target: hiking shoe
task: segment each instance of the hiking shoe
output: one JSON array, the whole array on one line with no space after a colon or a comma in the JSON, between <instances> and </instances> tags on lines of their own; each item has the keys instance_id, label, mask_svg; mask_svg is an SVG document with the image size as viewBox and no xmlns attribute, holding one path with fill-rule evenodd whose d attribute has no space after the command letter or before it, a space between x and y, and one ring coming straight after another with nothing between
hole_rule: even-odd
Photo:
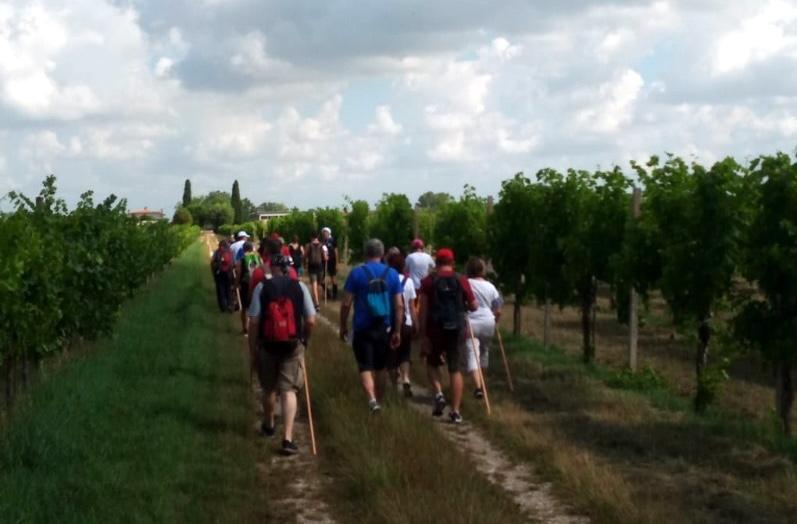
<instances>
[{"instance_id":1,"label":"hiking shoe","mask_svg":"<svg viewBox=\"0 0 797 524\"><path fill-rule=\"evenodd\" d=\"M264 420L261 424L261 434L266 437L272 437L275 433L275 427L273 426L268 425Z\"/></svg>"},{"instance_id":2,"label":"hiking shoe","mask_svg":"<svg viewBox=\"0 0 797 524\"><path fill-rule=\"evenodd\" d=\"M316 313L320 312L320 305L316 304L315 307L315 309Z\"/></svg>"},{"instance_id":3,"label":"hiking shoe","mask_svg":"<svg viewBox=\"0 0 797 524\"><path fill-rule=\"evenodd\" d=\"M442 416L446 403L445 399L442 393L438 393L435 397L434 402L434 409L432 415L436 417Z\"/></svg>"},{"instance_id":4,"label":"hiking shoe","mask_svg":"<svg viewBox=\"0 0 797 524\"><path fill-rule=\"evenodd\" d=\"M451 411L449 414L449 419L452 424L461 424L463 419L460 413L456 411Z\"/></svg>"},{"instance_id":5,"label":"hiking shoe","mask_svg":"<svg viewBox=\"0 0 797 524\"><path fill-rule=\"evenodd\" d=\"M405 398L411 398L413 397L413 393L411 387L411 383L407 382L403 384L403 390Z\"/></svg>"},{"instance_id":6,"label":"hiking shoe","mask_svg":"<svg viewBox=\"0 0 797 524\"><path fill-rule=\"evenodd\" d=\"M474 398L477 399L483 399L484 397L483 389L481 388L476 388L473 393Z\"/></svg>"},{"instance_id":7,"label":"hiking shoe","mask_svg":"<svg viewBox=\"0 0 797 524\"><path fill-rule=\"evenodd\" d=\"M294 442L287 440L282 441L281 453L284 455L294 455L298 453L298 448Z\"/></svg>"},{"instance_id":8,"label":"hiking shoe","mask_svg":"<svg viewBox=\"0 0 797 524\"><path fill-rule=\"evenodd\" d=\"M380 412L381 410L381 406L378 402L377 400L373 399L371 400L370 400L368 404L371 414L376 414Z\"/></svg>"}]
</instances>

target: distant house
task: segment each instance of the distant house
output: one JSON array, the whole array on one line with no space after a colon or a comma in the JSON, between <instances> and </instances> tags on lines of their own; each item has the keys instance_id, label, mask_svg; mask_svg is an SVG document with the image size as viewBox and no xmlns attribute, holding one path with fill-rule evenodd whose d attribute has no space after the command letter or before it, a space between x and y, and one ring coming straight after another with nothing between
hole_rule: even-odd
<instances>
[{"instance_id":1,"label":"distant house","mask_svg":"<svg viewBox=\"0 0 797 524\"><path fill-rule=\"evenodd\" d=\"M257 210L249 216L251 220L258 220L261 222L266 223L271 219L283 217L288 215L290 213L284 212L277 212L271 211Z\"/></svg>"},{"instance_id":2,"label":"distant house","mask_svg":"<svg viewBox=\"0 0 797 524\"><path fill-rule=\"evenodd\" d=\"M164 213L162 209L159 211L149 210L146 206L145 208L136 210L132 210L128 212L129 216L137 218L142 221L152 221L165 220L166 218Z\"/></svg>"}]
</instances>

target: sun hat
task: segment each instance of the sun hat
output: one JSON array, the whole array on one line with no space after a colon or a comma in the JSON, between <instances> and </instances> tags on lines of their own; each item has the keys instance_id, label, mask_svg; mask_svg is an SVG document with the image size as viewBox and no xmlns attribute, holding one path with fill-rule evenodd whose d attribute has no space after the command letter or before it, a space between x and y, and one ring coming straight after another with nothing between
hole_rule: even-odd
<instances>
[{"instance_id":1,"label":"sun hat","mask_svg":"<svg viewBox=\"0 0 797 524\"><path fill-rule=\"evenodd\" d=\"M330 228L328 227L323 227L321 231L323 232L321 233L325 232L329 234L331 237L332 232Z\"/></svg>"}]
</instances>

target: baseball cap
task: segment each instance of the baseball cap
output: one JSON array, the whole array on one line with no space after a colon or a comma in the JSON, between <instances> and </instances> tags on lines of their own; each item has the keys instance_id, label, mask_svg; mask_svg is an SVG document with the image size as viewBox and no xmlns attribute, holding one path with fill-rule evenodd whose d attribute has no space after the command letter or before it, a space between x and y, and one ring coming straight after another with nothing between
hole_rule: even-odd
<instances>
[{"instance_id":1,"label":"baseball cap","mask_svg":"<svg viewBox=\"0 0 797 524\"><path fill-rule=\"evenodd\" d=\"M413 249L423 249L424 247L424 243L422 239L418 238L417 238L413 240L411 245Z\"/></svg>"},{"instance_id":2,"label":"baseball cap","mask_svg":"<svg viewBox=\"0 0 797 524\"><path fill-rule=\"evenodd\" d=\"M455 259L454 254L452 250L448 248L439 248L436 253L436 260L438 264L449 264L453 263Z\"/></svg>"},{"instance_id":3,"label":"baseball cap","mask_svg":"<svg viewBox=\"0 0 797 524\"><path fill-rule=\"evenodd\" d=\"M249 235L244 231L239 231L237 235L238 238L245 237L245 238L249 238Z\"/></svg>"},{"instance_id":4,"label":"baseball cap","mask_svg":"<svg viewBox=\"0 0 797 524\"><path fill-rule=\"evenodd\" d=\"M321 231L324 232L328 233L330 236L332 232L330 228L328 227L323 227Z\"/></svg>"}]
</instances>

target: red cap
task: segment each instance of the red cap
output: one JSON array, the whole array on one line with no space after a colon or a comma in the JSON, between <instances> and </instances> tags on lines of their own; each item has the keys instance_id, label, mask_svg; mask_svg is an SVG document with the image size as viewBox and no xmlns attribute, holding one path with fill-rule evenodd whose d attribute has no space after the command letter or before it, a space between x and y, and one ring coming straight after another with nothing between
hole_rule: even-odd
<instances>
[{"instance_id":1,"label":"red cap","mask_svg":"<svg viewBox=\"0 0 797 524\"><path fill-rule=\"evenodd\" d=\"M418 238L417 238L413 240L411 245L413 249L423 249L424 247L424 243L422 239Z\"/></svg>"},{"instance_id":2,"label":"red cap","mask_svg":"<svg viewBox=\"0 0 797 524\"><path fill-rule=\"evenodd\" d=\"M454 254L452 250L448 248L439 248L436 253L436 262L441 265L449 264L453 263L455 259Z\"/></svg>"},{"instance_id":3,"label":"red cap","mask_svg":"<svg viewBox=\"0 0 797 524\"><path fill-rule=\"evenodd\" d=\"M280 236L278 232L274 232L270 235L270 239L273 240L279 240Z\"/></svg>"}]
</instances>

